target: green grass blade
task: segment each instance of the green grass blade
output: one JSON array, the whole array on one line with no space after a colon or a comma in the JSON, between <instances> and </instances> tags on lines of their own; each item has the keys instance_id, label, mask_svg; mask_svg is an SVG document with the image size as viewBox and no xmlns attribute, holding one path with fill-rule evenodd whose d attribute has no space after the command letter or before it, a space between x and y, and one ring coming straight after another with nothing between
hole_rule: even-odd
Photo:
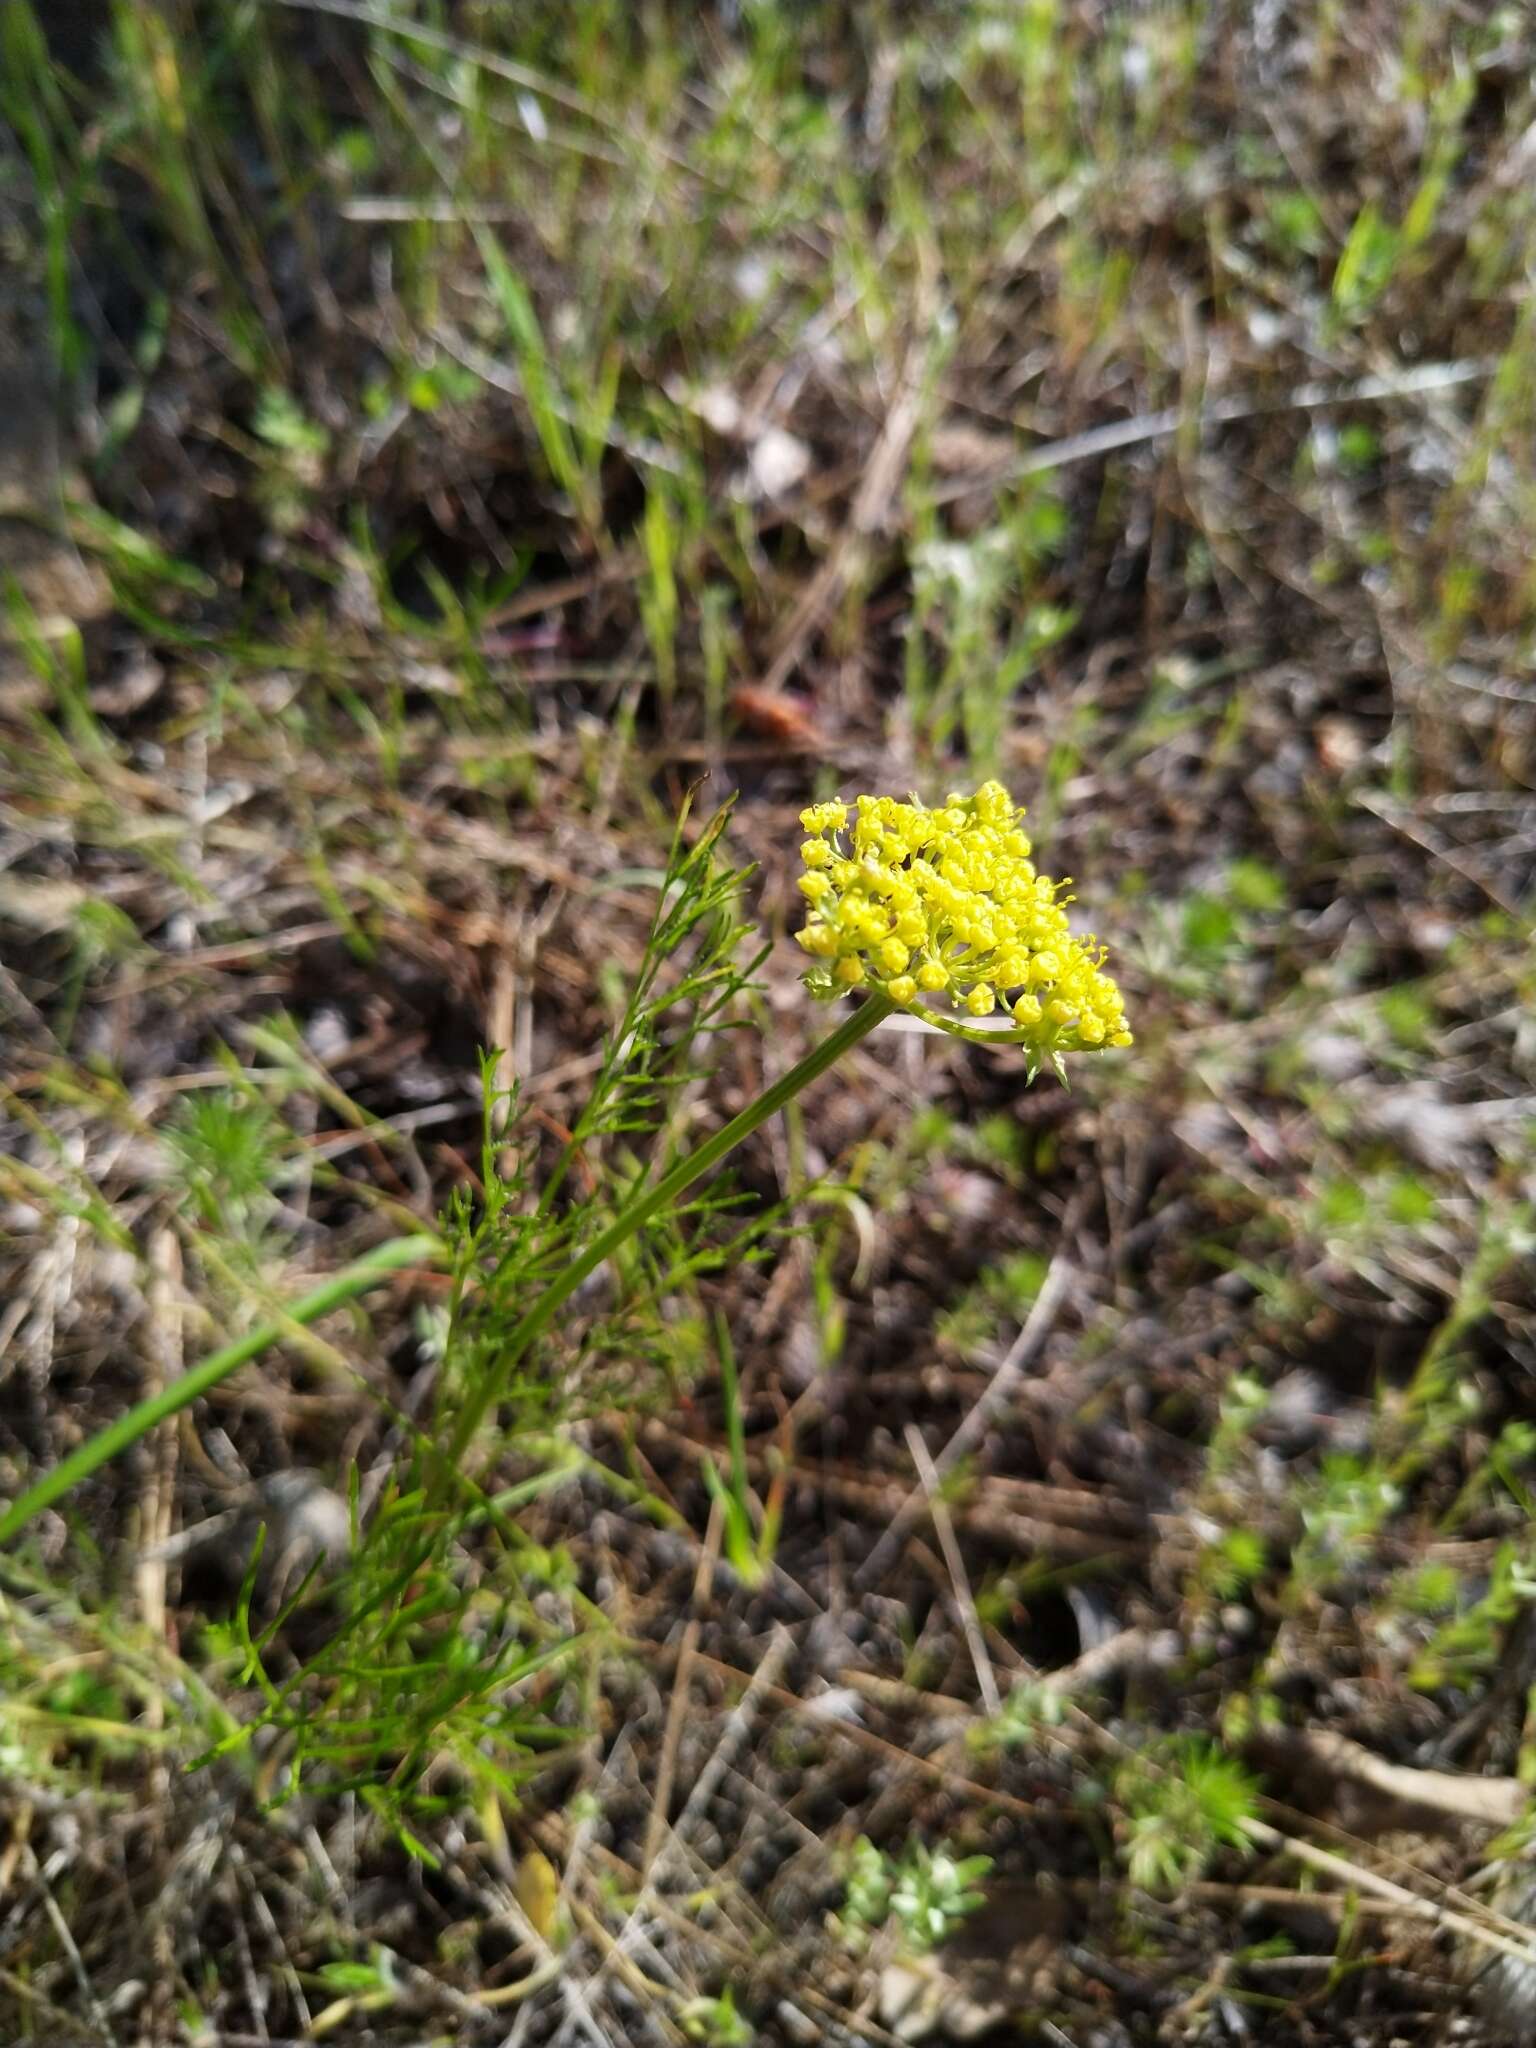
<instances>
[{"instance_id":1,"label":"green grass blade","mask_svg":"<svg viewBox=\"0 0 1536 2048\"><path fill-rule=\"evenodd\" d=\"M265 1323L214 1354L98 1432L15 1501L0 1520L0 1544L9 1541L36 1516L96 1470L255 1357L278 1343L293 1324L306 1325L362 1294L402 1267L436 1258L442 1249L436 1237L421 1235L389 1241L296 1301L282 1320Z\"/></svg>"}]
</instances>

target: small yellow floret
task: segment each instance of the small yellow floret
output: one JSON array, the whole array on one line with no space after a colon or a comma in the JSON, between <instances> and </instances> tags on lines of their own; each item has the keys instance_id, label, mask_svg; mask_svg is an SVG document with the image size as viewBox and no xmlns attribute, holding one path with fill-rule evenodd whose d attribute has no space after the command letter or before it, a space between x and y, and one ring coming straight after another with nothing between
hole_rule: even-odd
<instances>
[{"instance_id":1,"label":"small yellow floret","mask_svg":"<svg viewBox=\"0 0 1536 2048\"><path fill-rule=\"evenodd\" d=\"M813 993L827 998L865 987L901 1008L946 991L953 1009L975 1018L1011 1011L1010 1041L1029 1047L1033 1064L1069 1051L1131 1044L1120 991L1105 969L1106 951L1095 938L1075 935L1069 919L1070 884L1037 873L1019 811L1001 783L989 780L971 796L951 792L940 808L873 794L812 805L800 814L807 833L799 886L812 910L797 938L813 963L805 977ZM920 1012L948 1030L960 1029L939 1007Z\"/></svg>"},{"instance_id":2,"label":"small yellow floret","mask_svg":"<svg viewBox=\"0 0 1536 2048\"><path fill-rule=\"evenodd\" d=\"M800 813L800 822L807 831L818 832L829 830L841 830L847 822L847 806L840 801L836 800L808 807Z\"/></svg>"}]
</instances>

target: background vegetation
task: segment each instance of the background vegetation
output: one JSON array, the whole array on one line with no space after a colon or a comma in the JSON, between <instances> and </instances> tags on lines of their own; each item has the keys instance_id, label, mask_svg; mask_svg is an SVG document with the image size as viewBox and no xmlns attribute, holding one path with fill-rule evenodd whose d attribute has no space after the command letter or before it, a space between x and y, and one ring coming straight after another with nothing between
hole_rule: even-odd
<instances>
[{"instance_id":1,"label":"background vegetation","mask_svg":"<svg viewBox=\"0 0 1536 2048\"><path fill-rule=\"evenodd\" d=\"M1043 2043L1509 2041L1531 2024L1525 1859L1536 1341L1531 1286L1536 681L1533 30L1529 10L1419 0L1242 8L1211 1L509 6L488 0L12 0L0 10L0 1272L0 1499L219 1347L265 1331L249 1362L27 1525L0 1560L0 2038L39 2043L890 2041L999 2029ZM996 772L1113 947L1139 1044L1024 1092L1022 1059L885 1029L583 1289L531 1357L505 1351L529 1291L592 1236L650 1163L737 1111L820 1031L788 942L801 805L858 787L933 795ZM440 1228L451 1249L318 1316L314 1291L386 1240Z\"/></svg>"}]
</instances>

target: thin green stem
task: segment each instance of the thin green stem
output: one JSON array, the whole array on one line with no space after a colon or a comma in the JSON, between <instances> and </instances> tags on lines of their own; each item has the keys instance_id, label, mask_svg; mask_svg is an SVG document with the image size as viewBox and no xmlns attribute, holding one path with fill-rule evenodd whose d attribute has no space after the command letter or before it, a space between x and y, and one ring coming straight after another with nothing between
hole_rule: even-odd
<instances>
[{"instance_id":1,"label":"thin green stem","mask_svg":"<svg viewBox=\"0 0 1536 2048\"><path fill-rule=\"evenodd\" d=\"M677 1161L655 1185L636 1197L565 1272L547 1287L509 1334L496 1368L470 1401L459 1421L446 1464L456 1469L518 1362L588 1275L745 1139L835 1063L889 1014L892 1006L881 997L870 997L818 1046L709 1139ZM215 1353L98 1432L17 1499L0 1518L0 1545L10 1540L37 1515L110 1460L288 1334L295 1325L307 1325L363 1293L403 1266L442 1257L442 1243L432 1236L418 1235L390 1241L301 1298L278 1320L267 1322Z\"/></svg>"},{"instance_id":2,"label":"thin green stem","mask_svg":"<svg viewBox=\"0 0 1536 2048\"><path fill-rule=\"evenodd\" d=\"M35 1516L100 1467L252 1359L282 1340L294 1324L306 1325L365 1292L403 1266L441 1258L443 1246L435 1236L417 1235L386 1243L320 1285L285 1312L281 1319L266 1322L207 1358L95 1434L21 1496L0 1517L0 1545L11 1539Z\"/></svg>"},{"instance_id":3,"label":"thin green stem","mask_svg":"<svg viewBox=\"0 0 1536 2048\"><path fill-rule=\"evenodd\" d=\"M501 1398L519 1360L547 1328L560 1307L600 1265L736 1147L838 1061L893 1011L884 996L869 996L832 1033L715 1134L678 1160L657 1183L634 1198L558 1279L544 1290L508 1335L495 1367L469 1400L459 1420L449 1452L449 1464L457 1468L494 1404Z\"/></svg>"}]
</instances>

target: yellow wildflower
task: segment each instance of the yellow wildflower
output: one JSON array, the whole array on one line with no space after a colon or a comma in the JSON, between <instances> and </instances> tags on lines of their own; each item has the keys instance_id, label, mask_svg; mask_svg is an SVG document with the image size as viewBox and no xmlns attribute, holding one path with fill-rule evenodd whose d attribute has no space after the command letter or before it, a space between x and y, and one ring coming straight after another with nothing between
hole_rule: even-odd
<instances>
[{"instance_id":1,"label":"yellow wildflower","mask_svg":"<svg viewBox=\"0 0 1536 2048\"><path fill-rule=\"evenodd\" d=\"M959 1035L977 1037L954 1013L979 1019L1003 1009L1012 1020L985 1037L1025 1045L1035 1065L1065 1052L1131 1045L1120 990L1105 969L1105 949L1094 939L1074 936L1068 917L1068 885L1037 873L1020 811L1001 784L990 780L969 797L951 793L940 809L873 795L809 806L800 816L807 833L800 884L809 910L797 940L814 961L805 978L812 993L828 999L859 987ZM923 1002L946 992L950 1012Z\"/></svg>"}]
</instances>

